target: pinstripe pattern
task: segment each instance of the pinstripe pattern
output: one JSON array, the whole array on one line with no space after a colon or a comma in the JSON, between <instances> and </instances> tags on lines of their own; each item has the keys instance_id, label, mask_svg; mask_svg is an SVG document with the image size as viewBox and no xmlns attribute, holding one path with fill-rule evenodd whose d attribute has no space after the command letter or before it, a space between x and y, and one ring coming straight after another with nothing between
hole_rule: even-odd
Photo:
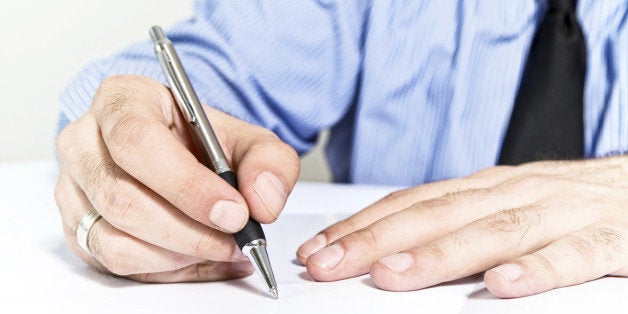
<instances>
[{"instance_id":1,"label":"pinstripe pattern","mask_svg":"<svg viewBox=\"0 0 628 314\"><path fill-rule=\"evenodd\" d=\"M332 128L327 154L336 181L375 184L410 185L466 175L495 164L506 129L525 59L538 22L545 9L544 0L465 0L279 1L197 1L195 18L177 25L167 33L176 45L183 62L202 101L247 121L268 127L301 152L310 150L320 129ZM628 0L579 0L578 13L588 44L588 70L585 91L585 150L587 158L628 152ZM87 108L98 85L105 77L116 74L140 74L164 81L150 44L146 41L127 48L116 56L90 64L71 81L61 96L63 117L60 126L79 117Z\"/></svg>"}]
</instances>

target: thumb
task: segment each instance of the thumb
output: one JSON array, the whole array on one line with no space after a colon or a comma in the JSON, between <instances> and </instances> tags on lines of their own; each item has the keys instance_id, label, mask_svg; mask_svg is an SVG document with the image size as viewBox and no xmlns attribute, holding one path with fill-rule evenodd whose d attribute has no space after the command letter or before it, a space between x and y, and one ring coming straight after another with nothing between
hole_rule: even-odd
<instances>
[{"instance_id":1,"label":"thumb","mask_svg":"<svg viewBox=\"0 0 628 314\"><path fill-rule=\"evenodd\" d=\"M300 164L298 155L292 147L279 139L274 133L269 130L235 118L213 108L205 107L205 110L210 118L232 167L236 173L239 190L249 207L251 217L261 223L270 223L276 220L283 209L284 205L298 178L300 169Z\"/></svg>"}]
</instances>

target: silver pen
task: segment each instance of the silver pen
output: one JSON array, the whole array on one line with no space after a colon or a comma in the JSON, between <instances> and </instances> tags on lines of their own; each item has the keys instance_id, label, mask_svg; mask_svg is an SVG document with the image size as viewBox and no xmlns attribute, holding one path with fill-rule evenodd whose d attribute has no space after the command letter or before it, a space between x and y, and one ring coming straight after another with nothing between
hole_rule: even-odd
<instances>
[{"instance_id":1,"label":"silver pen","mask_svg":"<svg viewBox=\"0 0 628 314\"><path fill-rule=\"evenodd\" d=\"M233 187L237 189L237 181L235 173L230 167L208 119L171 42L165 35L160 26L153 26L150 30L150 36L154 44L155 53L170 86L171 91L186 121L202 157L204 163L208 168L212 169ZM272 296L276 299L278 298L277 285L268 256L266 248L267 243L262 229L259 223L250 217L244 228L233 235L239 247L254 265L256 271L262 278Z\"/></svg>"}]
</instances>

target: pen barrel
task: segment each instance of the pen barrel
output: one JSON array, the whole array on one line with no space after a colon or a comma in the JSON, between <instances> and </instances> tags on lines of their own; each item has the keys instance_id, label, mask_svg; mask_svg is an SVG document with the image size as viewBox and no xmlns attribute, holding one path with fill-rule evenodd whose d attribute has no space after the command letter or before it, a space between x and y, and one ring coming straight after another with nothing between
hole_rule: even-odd
<instances>
[{"instance_id":1,"label":"pen barrel","mask_svg":"<svg viewBox=\"0 0 628 314\"><path fill-rule=\"evenodd\" d=\"M245 226L241 230L234 234L234 237L239 248L242 249L246 245L255 240L265 239L265 236L260 224L256 221L251 218L250 217ZM217 174L227 182L233 187L237 190L238 188L237 181L237 177L233 171L227 171Z\"/></svg>"}]
</instances>

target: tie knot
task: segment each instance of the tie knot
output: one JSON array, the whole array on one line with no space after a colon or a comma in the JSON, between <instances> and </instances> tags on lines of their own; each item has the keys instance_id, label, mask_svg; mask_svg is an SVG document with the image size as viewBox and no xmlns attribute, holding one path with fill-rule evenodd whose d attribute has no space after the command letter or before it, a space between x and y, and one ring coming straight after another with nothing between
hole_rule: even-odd
<instances>
[{"instance_id":1,"label":"tie knot","mask_svg":"<svg viewBox=\"0 0 628 314\"><path fill-rule=\"evenodd\" d=\"M568 11L575 12L577 0L548 0L549 4L550 10L563 11Z\"/></svg>"}]
</instances>

